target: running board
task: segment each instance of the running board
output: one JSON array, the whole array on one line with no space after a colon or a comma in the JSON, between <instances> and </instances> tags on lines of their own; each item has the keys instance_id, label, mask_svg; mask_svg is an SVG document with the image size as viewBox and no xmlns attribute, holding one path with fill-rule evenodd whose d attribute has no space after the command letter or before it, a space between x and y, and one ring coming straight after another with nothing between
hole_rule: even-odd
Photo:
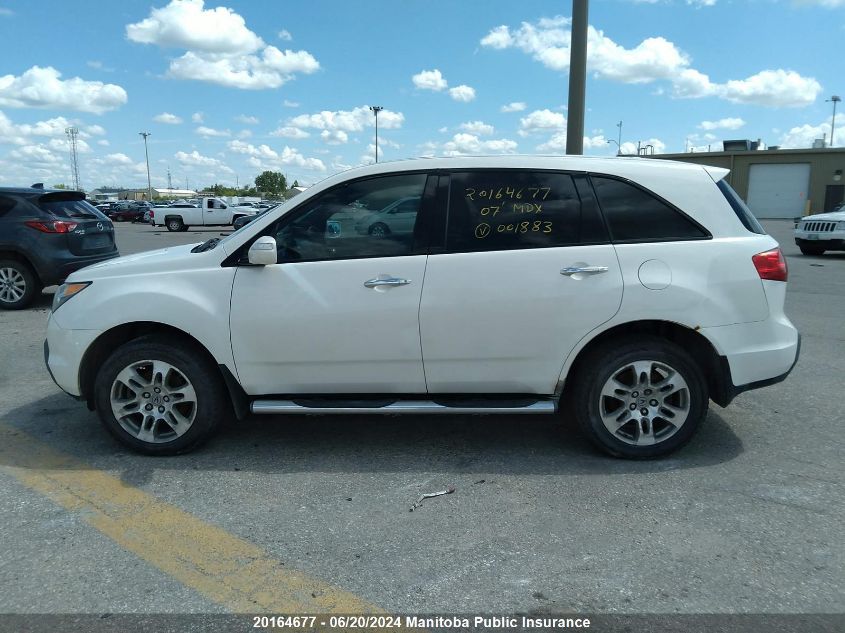
<instances>
[{"instance_id":1,"label":"running board","mask_svg":"<svg viewBox=\"0 0 845 633\"><path fill-rule=\"evenodd\" d=\"M422 400L414 401L398 401L380 406L350 406L346 405L332 406L309 406L289 400L257 400L251 403L251 412L257 414L412 414L550 414L555 412L555 403L550 400L536 401L529 404L514 406L450 406L431 401Z\"/></svg>"}]
</instances>

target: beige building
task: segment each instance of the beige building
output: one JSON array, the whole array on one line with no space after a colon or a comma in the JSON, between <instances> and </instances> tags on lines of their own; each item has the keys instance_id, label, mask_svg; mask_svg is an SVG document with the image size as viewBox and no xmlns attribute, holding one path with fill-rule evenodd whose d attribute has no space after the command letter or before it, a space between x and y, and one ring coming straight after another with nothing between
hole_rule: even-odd
<instances>
[{"instance_id":1,"label":"beige building","mask_svg":"<svg viewBox=\"0 0 845 633\"><path fill-rule=\"evenodd\" d=\"M803 149L770 149L764 150L748 150L652 155L657 159L667 159L728 168L731 172L727 177L730 184L745 201L758 218L792 218L811 213L821 213L832 209L845 200L845 180L842 175L845 170L845 148Z\"/></svg>"}]
</instances>

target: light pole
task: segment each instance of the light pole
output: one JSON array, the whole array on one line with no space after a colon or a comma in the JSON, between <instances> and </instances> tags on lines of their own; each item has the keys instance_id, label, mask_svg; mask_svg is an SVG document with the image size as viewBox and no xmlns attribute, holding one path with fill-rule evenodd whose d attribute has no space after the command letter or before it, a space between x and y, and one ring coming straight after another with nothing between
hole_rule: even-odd
<instances>
[{"instance_id":1,"label":"light pole","mask_svg":"<svg viewBox=\"0 0 845 633\"><path fill-rule=\"evenodd\" d=\"M616 140L612 139L608 139L607 144L613 143L618 145L617 146L618 150L617 151L617 156L621 156L621 146Z\"/></svg>"},{"instance_id":2,"label":"light pole","mask_svg":"<svg viewBox=\"0 0 845 633\"><path fill-rule=\"evenodd\" d=\"M375 162L378 163L378 113L384 109L383 107L379 106L370 106L369 109L374 113L375 117Z\"/></svg>"},{"instance_id":3,"label":"light pole","mask_svg":"<svg viewBox=\"0 0 845 633\"><path fill-rule=\"evenodd\" d=\"M148 180L148 202L151 202L152 199L151 188L150 172L149 167L149 159L147 145L147 137L152 134L148 132L140 132L139 135L143 136L145 148L146 165Z\"/></svg>"},{"instance_id":4,"label":"light pole","mask_svg":"<svg viewBox=\"0 0 845 633\"><path fill-rule=\"evenodd\" d=\"M623 122L621 119L617 125L619 129L617 145L619 148L619 154L621 154L621 142L622 130Z\"/></svg>"},{"instance_id":5,"label":"light pole","mask_svg":"<svg viewBox=\"0 0 845 633\"><path fill-rule=\"evenodd\" d=\"M566 153L573 155L583 155L583 144L586 90L587 45L588 33L588 0L572 0L572 16L569 77L568 114L566 144Z\"/></svg>"},{"instance_id":6,"label":"light pole","mask_svg":"<svg viewBox=\"0 0 845 633\"><path fill-rule=\"evenodd\" d=\"M829 147L833 147L834 143L835 120L836 110L837 103L841 101L841 97L835 95L830 98L826 102L833 102L833 113L831 125L831 136L830 140Z\"/></svg>"}]
</instances>

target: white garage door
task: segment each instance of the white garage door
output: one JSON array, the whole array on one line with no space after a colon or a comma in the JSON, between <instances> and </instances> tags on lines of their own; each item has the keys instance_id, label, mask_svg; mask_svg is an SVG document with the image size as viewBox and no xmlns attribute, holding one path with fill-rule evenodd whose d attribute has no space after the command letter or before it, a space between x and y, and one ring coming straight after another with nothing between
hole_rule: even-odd
<instances>
[{"instance_id":1,"label":"white garage door","mask_svg":"<svg viewBox=\"0 0 845 633\"><path fill-rule=\"evenodd\" d=\"M750 166L747 204L757 218L794 218L803 214L809 190L810 164L806 163L794 164L754 164Z\"/></svg>"}]
</instances>

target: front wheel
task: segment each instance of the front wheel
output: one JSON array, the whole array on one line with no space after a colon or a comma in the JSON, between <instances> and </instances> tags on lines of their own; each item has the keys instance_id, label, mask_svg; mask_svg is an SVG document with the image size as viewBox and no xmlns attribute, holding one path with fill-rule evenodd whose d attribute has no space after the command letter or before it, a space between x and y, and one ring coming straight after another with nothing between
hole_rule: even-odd
<instances>
[{"instance_id":1,"label":"front wheel","mask_svg":"<svg viewBox=\"0 0 845 633\"><path fill-rule=\"evenodd\" d=\"M387 225L381 222L377 222L369 227L368 234L376 238L381 238L386 237L390 233L389 229Z\"/></svg>"},{"instance_id":2,"label":"front wheel","mask_svg":"<svg viewBox=\"0 0 845 633\"><path fill-rule=\"evenodd\" d=\"M181 218L167 218L166 223L167 229L172 232L179 232L183 230L184 224Z\"/></svg>"},{"instance_id":3,"label":"front wheel","mask_svg":"<svg viewBox=\"0 0 845 633\"><path fill-rule=\"evenodd\" d=\"M583 431L596 446L614 456L635 459L649 459L663 456L678 449L690 440L706 415L709 402L706 380L698 364L683 348L669 341L655 337L644 336L604 344L591 352L578 366L571 395L576 416Z\"/></svg>"},{"instance_id":4,"label":"front wheel","mask_svg":"<svg viewBox=\"0 0 845 633\"><path fill-rule=\"evenodd\" d=\"M133 450L150 455L173 455L188 452L209 439L231 410L228 394L219 372L200 350L177 339L143 337L119 347L106 361L97 375L94 394L99 417L111 435Z\"/></svg>"},{"instance_id":5,"label":"front wheel","mask_svg":"<svg viewBox=\"0 0 845 633\"><path fill-rule=\"evenodd\" d=\"M822 247L816 246L800 245L799 247L802 254L810 256L820 256L825 253L825 249Z\"/></svg>"}]
</instances>

